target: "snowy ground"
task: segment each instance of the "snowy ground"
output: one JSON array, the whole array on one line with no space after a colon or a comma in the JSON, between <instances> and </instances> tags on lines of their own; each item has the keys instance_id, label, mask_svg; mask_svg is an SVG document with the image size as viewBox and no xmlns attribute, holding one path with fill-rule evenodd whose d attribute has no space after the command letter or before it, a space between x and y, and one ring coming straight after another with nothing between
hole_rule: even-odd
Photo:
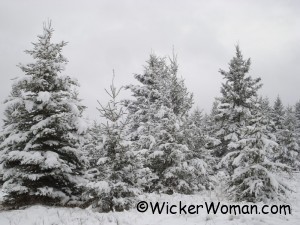
<instances>
[{"instance_id":1,"label":"snowy ground","mask_svg":"<svg viewBox=\"0 0 300 225\"><path fill-rule=\"evenodd\" d=\"M200 209L198 215L175 215L163 213L153 215L149 210L144 213L140 213L135 209L125 212L100 213L92 212L91 210L59 208L54 208L39 206L34 206L23 210L5 211L0 213L0 224L3 225L85 225L144 225L175 225L179 224L192 225L206 224L216 225L220 224L225 225L229 224L236 225L240 224L251 225L269 224L276 225L300 224L300 175L297 175L297 182L293 183L296 191L292 196L289 203L292 209L292 215L274 215L270 214L266 215L233 215L217 213L218 214L208 215L205 209ZM170 196L166 195L153 195L141 196L140 199L149 202L168 202L168 205L178 204L180 200L183 204L204 204L204 202L221 202L221 204L228 204L224 198L213 193L201 193L201 194L189 196L177 195ZM1 199L1 191L0 196Z\"/></svg>"}]
</instances>

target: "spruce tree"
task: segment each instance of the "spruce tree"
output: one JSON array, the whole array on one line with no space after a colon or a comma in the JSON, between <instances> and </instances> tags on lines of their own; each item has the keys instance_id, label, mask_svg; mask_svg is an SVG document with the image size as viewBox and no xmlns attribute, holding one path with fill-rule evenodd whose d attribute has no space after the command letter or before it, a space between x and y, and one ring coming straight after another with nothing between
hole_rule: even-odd
<instances>
[{"instance_id":1,"label":"spruce tree","mask_svg":"<svg viewBox=\"0 0 300 225\"><path fill-rule=\"evenodd\" d=\"M165 79L166 85L162 86L166 89L162 91L167 95L167 97L165 102L167 106L168 105L170 104L170 108L172 109L174 114L179 117L183 117L183 116L187 115L193 104L193 94L189 93L183 79L178 77L178 66L177 57L173 52L173 57L168 59L170 59L169 72L169 76L165 77L168 79Z\"/></svg>"},{"instance_id":2,"label":"spruce tree","mask_svg":"<svg viewBox=\"0 0 300 225\"><path fill-rule=\"evenodd\" d=\"M233 167L233 173L227 181L227 187L226 189L229 197L236 201L261 202L278 201L285 201L291 190L284 178L286 174L285 171L289 171L289 167L285 164L278 162L274 162L268 157L274 153L275 149L278 145L272 138L274 136L267 130L268 120L265 115L262 114L262 107L258 102L251 110L251 115L248 119L248 123L242 131L243 137L239 142L240 150L234 151L229 153L220 161L229 168Z\"/></svg>"},{"instance_id":3,"label":"spruce tree","mask_svg":"<svg viewBox=\"0 0 300 225\"><path fill-rule=\"evenodd\" d=\"M216 98L213 103L212 108L210 114L206 115L204 119L204 132L206 135L207 136L205 146L208 150L209 149L213 150L211 154L215 159L215 160L220 159L215 157L217 155L218 155L217 151L215 151L216 146L220 145L222 143L221 142L216 134L219 130L220 129L218 123L215 122L217 113L218 115L218 110L219 100ZM214 166L216 166L216 163L214 163Z\"/></svg>"},{"instance_id":4,"label":"spruce tree","mask_svg":"<svg viewBox=\"0 0 300 225\"><path fill-rule=\"evenodd\" d=\"M270 107L270 102L268 98L269 97L261 97L257 100L259 101L258 104L260 105L261 109L261 114L264 116L266 129L270 138L270 139L275 140L278 144L277 136L276 138L276 133L274 133L274 126L275 128L274 122L272 118L272 114L273 110L271 106ZM276 159L276 156L273 151L272 155L267 156L273 161L277 160ZM279 147L275 148L278 149L278 148ZM275 152L276 154L276 149Z\"/></svg>"},{"instance_id":5,"label":"spruce tree","mask_svg":"<svg viewBox=\"0 0 300 225\"><path fill-rule=\"evenodd\" d=\"M182 142L186 144L192 153L191 158L197 161L197 165L198 169L194 172L197 178L195 181L198 182L197 186L202 190L206 189L209 190L213 188L214 184L211 176L213 173L213 167L215 164L214 157L212 157L211 151L206 148L206 143L212 139L205 133L204 129L204 118L201 111L197 108L189 116L185 118L183 123L182 130L183 134L182 138Z\"/></svg>"},{"instance_id":6,"label":"spruce tree","mask_svg":"<svg viewBox=\"0 0 300 225\"><path fill-rule=\"evenodd\" d=\"M202 113L198 108L192 112L189 116L185 118L182 131L184 132L183 141L185 141L189 147L189 149L195 149L193 150L204 148L205 142L205 135L203 131L203 118Z\"/></svg>"},{"instance_id":7,"label":"spruce tree","mask_svg":"<svg viewBox=\"0 0 300 225\"><path fill-rule=\"evenodd\" d=\"M24 205L38 204L53 205L73 205L77 203L81 194L81 188L80 184L84 181L81 177L85 161L79 148L79 138L85 131L86 127L85 120L81 117L84 107L78 98L78 94L74 88L78 86L78 82L68 76L60 75L68 61L62 54L62 49L67 43L63 41L57 44L51 43L53 31L50 23L44 26L44 33L38 37L38 41L33 44L33 50L27 50L26 53L32 56L35 62L19 66L26 75L15 80L11 93L5 102L6 109L3 130L1 137L3 141L0 146L2 152L0 160L4 173L3 177L4 181L3 190L6 194L3 205L17 208Z\"/></svg>"},{"instance_id":8,"label":"spruce tree","mask_svg":"<svg viewBox=\"0 0 300 225\"><path fill-rule=\"evenodd\" d=\"M274 123L273 132L276 133L281 132L279 131L283 128L284 112L284 107L281 100L279 96L277 96L276 100L275 100L271 115L273 123Z\"/></svg>"},{"instance_id":9,"label":"spruce tree","mask_svg":"<svg viewBox=\"0 0 300 225\"><path fill-rule=\"evenodd\" d=\"M282 102L279 96L278 95L271 110L271 130L274 134L276 138L278 145L275 152L274 153L273 160L278 162L282 161L280 158L284 157L286 150L285 143L283 143L285 138L285 133L284 124L285 110Z\"/></svg>"},{"instance_id":10,"label":"spruce tree","mask_svg":"<svg viewBox=\"0 0 300 225\"><path fill-rule=\"evenodd\" d=\"M291 167L292 169L297 170L300 168L299 156L300 150L299 146L297 142L297 135L296 131L297 119L295 115L295 112L292 107L288 107L286 108L282 124L282 129L280 129L279 137L280 149L279 155L277 159L278 162L284 163Z\"/></svg>"},{"instance_id":11,"label":"spruce tree","mask_svg":"<svg viewBox=\"0 0 300 225\"><path fill-rule=\"evenodd\" d=\"M300 145L300 101L298 101L295 105L295 112L296 122L295 127L296 125L295 129L296 137L298 145L299 147ZM298 159L299 161L300 163L300 153Z\"/></svg>"},{"instance_id":12,"label":"spruce tree","mask_svg":"<svg viewBox=\"0 0 300 225\"><path fill-rule=\"evenodd\" d=\"M177 65L176 60L171 60L170 64L167 63L165 58L161 58L154 55L151 55L143 74L134 75L141 85L130 85L126 87L132 91L134 99L125 101L129 114L130 135L135 151L143 155L145 167L149 167L154 175L149 182L151 185L147 191L158 191L168 193L178 192L185 193L190 193L201 187L193 181L197 180L195 171L200 169L202 161L193 157L193 153L184 141L182 130L183 123L183 119L187 114L192 104L192 97L187 91L182 80L176 78L177 74Z\"/></svg>"},{"instance_id":13,"label":"spruce tree","mask_svg":"<svg viewBox=\"0 0 300 225\"><path fill-rule=\"evenodd\" d=\"M238 45L236 48L236 56L229 62L229 71L219 70L225 80L221 88L221 92L222 96L218 99L219 102L215 119L216 126L215 133L216 138L219 139L219 143L215 149L215 156L221 157L227 154L228 152L237 150L239 146L238 142L241 137L241 129L246 125L245 123L249 117L250 111L253 106L253 99L257 97L257 90L261 87L260 78L253 79L248 73L250 68L250 59L244 60Z\"/></svg>"},{"instance_id":14,"label":"spruce tree","mask_svg":"<svg viewBox=\"0 0 300 225\"><path fill-rule=\"evenodd\" d=\"M263 201L267 202L268 200L277 199L283 200L289 190L286 184L282 181L281 177L284 169L288 169L287 165L280 163L275 163L270 160L269 156L274 154L275 149L278 145L273 138L273 134L267 129L269 120L262 114L263 108L258 98L257 90L261 87L260 78L254 79L248 75L250 64L250 59L244 60L238 46L236 48L236 56L230 61L229 68L229 72L221 71L226 81L223 85L221 91L222 95L218 109L219 112L216 116L216 120L219 124L220 129L217 134L220 138L221 144L217 147L217 151L223 155L220 165L226 168L230 176L228 177L226 190L229 196L234 200L239 201L243 200L252 202Z\"/></svg>"},{"instance_id":15,"label":"spruce tree","mask_svg":"<svg viewBox=\"0 0 300 225\"><path fill-rule=\"evenodd\" d=\"M87 131L82 144L82 148L85 156L88 160L89 162L89 168L94 168L96 165L97 161L103 153L101 150L102 148L102 144L103 140L102 139L101 128L100 123L99 125L97 121L93 121L92 125L91 125Z\"/></svg>"},{"instance_id":16,"label":"spruce tree","mask_svg":"<svg viewBox=\"0 0 300 225\"><path fill-rule=\"evenodd\" d=\"M268 97L260 97L259 99L259 103L261 107L262 114L267 118L269 126L270 126L269 129L272 133L272 131L271 127L272 129L274 122L272 120L272 107L270 106L270 102Z\"/></svg>"},{"instance_id":17,"label":"spruce tree","mask_svg":"<svg viewBox=\"0 0 300 225\"><path fill-rule=\"evenodd\" d=\"M106 121L100 125L100 133L103 138L102 143L98 148L102 154L97 159L97 163L91 168L94 172L94 176L90 178L91 182L87 186L87 190L85 194L87 201L86 205L90 205L100 211L121 211L130 209L134 204L136 196L140 193L142 188L147 184L147 177L150 173L149 169L143 169L140 158L132 150L130 143L126 139L126 132L127 122L125 109L117 99L122 88L117 89L112 81L110 89L106 91L110 98L109 102L105 106L98 102L100 106L99 108L100 116Z\"/></svg>"}]
</instances>

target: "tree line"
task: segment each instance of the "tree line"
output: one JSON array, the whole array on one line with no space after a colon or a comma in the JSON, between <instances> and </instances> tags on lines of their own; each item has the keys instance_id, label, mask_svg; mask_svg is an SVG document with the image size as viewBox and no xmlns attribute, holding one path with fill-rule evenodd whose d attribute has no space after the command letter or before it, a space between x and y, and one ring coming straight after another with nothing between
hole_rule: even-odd
<instances>
[{"instance_id":1,"label":"tree line","mask_svg":"<svg viewBox=\"0 0 300 225\"><path fill-rule=\"evenodd\" d=\"M12 209L35 204L74 207L92 207L102 212L129 210L135 203L137 196L143 193L194 194L204 190L213 190L221 180L225 180L223 192L231 201L265 202L277 200L285 201L292 190L287 181L293 178L293 172L300 169L300 101L293 106L284 107L279 95L273 106L266 97L259 96L258 91L262 86L261 79L249 75L251 60L244 58L238 45L227 70L219 70L224 79L221 88L221 96L215 99L210 114L205 114L199 109L192 110L193 94L188 91L182 78L178 77L178 65L176 55L169 57L160 57L152 53L145 64L143 73L134 75L138 83L118 88L112 83L106 92L111 99L106 103L99 101L98 112L105 122L89 124L82 114L85 108L78 97L78 81L62 74L68 61L61 53L67 42L52 43L51 39L54 31L50 23L44 25L43 33L33 45L33 49L24 52L32 56L35 62L19 66L25 76L17 78L13 83L11 92L5 102L4 123L0 138L0 178L5 195L1 204L4 208ZM120 99L120 93L125 89L131 91L133 99Z\"/></svg>"}]
</instances>

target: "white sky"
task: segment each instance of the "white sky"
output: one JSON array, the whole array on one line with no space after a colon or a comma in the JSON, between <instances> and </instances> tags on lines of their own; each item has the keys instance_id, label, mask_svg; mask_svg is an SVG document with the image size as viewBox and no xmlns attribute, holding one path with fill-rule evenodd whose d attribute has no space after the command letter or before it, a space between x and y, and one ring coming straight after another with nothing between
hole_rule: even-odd
<instances>
[{"instance_id":1,"label":"white sky","mask_svg":"<svg viewBox=\"0 0 300 225\"><path fill-rule=\"evenodd\" d=\"M11 79L17 76L24 76L16 64L32 62L31 58L25 54L24 50L32 48L31 42L35 42L38 34L42 34L42 23L50 18L55 29L54 41L64 40L69 42L63 53L70 60L65 73L78 79L81 84L80 90L80 96L87 107L86 115L93 119L98 118L96 99L104 103L107 99L104 89L109 87L112 76L112 68L116 73L116 85L124 85L134 82L133 73L143 73L143 66L152 51L163 57L171 54L174 45L180 67L180 75L185 79L188 89L194 93L195 105L209 112L213 99L220 94L222 76L217 72L221 68L227 70L229 61L235 53L234 45L239 43L245 58L251 57L252 61L251 75L255 77L260 76L264 85L260 93L269 96L272 102L279 93L285 105L293 104L300 99L300 1L282 0L250 0L246 1L230 0L206 1L198 0L98 0L92 1L50 0L0 0L0 99L1 103L8 95L12 84ZM3 111L3 104L0 108L1 116ZM130 92L123 95L128 97Z\"/></svg>"}]
</instances>

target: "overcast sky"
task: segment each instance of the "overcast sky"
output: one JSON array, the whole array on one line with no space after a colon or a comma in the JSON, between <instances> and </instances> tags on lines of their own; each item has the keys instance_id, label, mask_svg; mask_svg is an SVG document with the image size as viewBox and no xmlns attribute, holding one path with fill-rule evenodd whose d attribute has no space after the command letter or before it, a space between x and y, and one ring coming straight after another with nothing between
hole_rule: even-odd
<instances>
[{"instance_id":1,"label":"overcast sky","mask_svg":"<svg viewBox=\"0 0 300 225\"><path fill-rule=\"evenodd\" d=\"M50 18L55 31L53 39L55 42L64 40L69 42L63 52L69 61L65 74L75 77L81 82L80 95L88 109L86 115L93 119L97 118L97 99L104 103L107 99L104 89L109 86L114 68L116 75L116 85L124 85L134 82L133 74L143 72L143 67L151 52L164 56L170 55L174 45L180 67L180 75L185 79L188 90L194 93L195 104L206 111L210 110L214 97L219 96L222 78L219 72L220 68L227 70L229 61L233 56L235 51L234 47L238 42L245 58L251 57L252 62L251 73L253 77L261 77L264 85L260 94L269 97L272 102L279 93L285 105L293 104L300 99L300 1L278 0L251 0L245 1L239 0L220 0L216 1L206 0L134 0L105 0L83 1L53 0L49 1L41 0L0 0L0 99L1 103L8 96L12 83L11 79L17 76L25 76L16 65L20 63L28 63L33 61L23 51L32 48L31 43L37 40L37 35L42 33L43 22ZM3 111L3 104L0 108L1 116ZM128 96L129 92L123 95Z\"/></svg>"}]
</instances>

